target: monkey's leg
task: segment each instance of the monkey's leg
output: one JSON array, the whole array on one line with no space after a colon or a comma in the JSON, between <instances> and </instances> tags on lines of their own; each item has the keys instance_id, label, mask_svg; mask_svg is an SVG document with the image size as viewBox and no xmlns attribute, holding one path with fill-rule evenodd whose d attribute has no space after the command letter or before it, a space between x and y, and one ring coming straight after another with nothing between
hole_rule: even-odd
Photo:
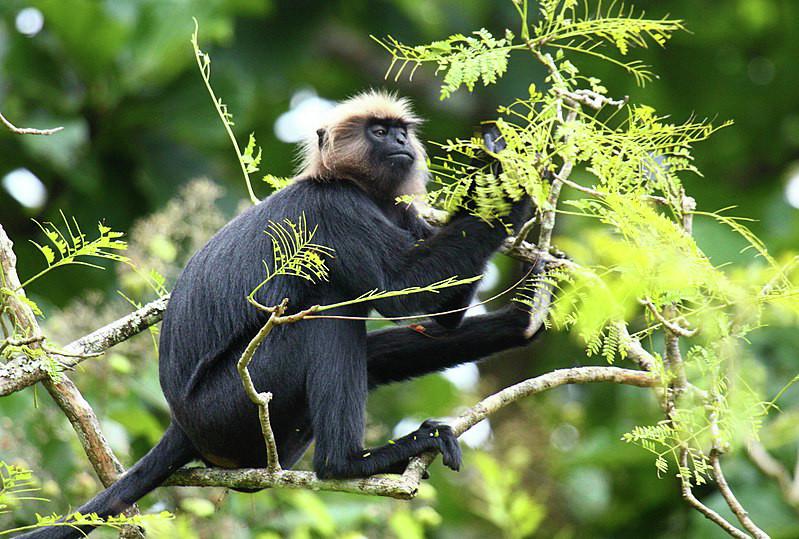
<instances>
[{"instance_id":1,"label":"monkey's leg","mask_svg":"<svg viewBox=\"0 0 799 539\"><path fill-rule=\"evenodd\" d=\"M412 457L431 450L442 451L444 463L456 470L460 465L460 451L456 438L449 427L433 422L425 422L414 432L378 448L364 448L363 441L367 392L367 375L365 349L365 334L362 329L330 321L307 325L310 333L306 345L312 348L309 352L313 362L308 369L306 382L308 403L315 441L313 465L316 473L322 478L355 478L396 471Z\"/></svg>"},{"instance_id":2,"label":"monkey's leg","mask_svg":"<svg viewBox=\"0 0 799 539\"><path fill-rule=\"evenodd\" d=\"M524 345L531 341L523 336L531 316L524 310L509 306L497 312L465 319L461 325L454 329L448 329L429 322L424 322L418 326L405 326L370 332L367 337L368 371L369 386L373 387L438 371L464 363L471 362L500 351Z\"/></svg>"}]
</instances>

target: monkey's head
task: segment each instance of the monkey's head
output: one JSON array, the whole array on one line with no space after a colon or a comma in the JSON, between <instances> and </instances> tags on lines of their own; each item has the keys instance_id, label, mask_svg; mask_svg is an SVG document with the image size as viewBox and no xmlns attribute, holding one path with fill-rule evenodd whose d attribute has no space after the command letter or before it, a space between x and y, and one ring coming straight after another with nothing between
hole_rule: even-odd
<instances>
[{"instance_id":1,"label":"monkey's head","mask_svg":"<svg viewBox=\"0 0 799 539\"><path fill-rule=\"evenodd\" d=\"M411 112L408 101L384 92L368 91L346 100L333 109L329 116L316 133L316 137L306 143L302 150L302 167L298 177L325 181L346 180L354 182L376 199L391 200L402 194L424 194L428 176L425 150L414 133L421 120Z\"/></svg>"}]
</instances>

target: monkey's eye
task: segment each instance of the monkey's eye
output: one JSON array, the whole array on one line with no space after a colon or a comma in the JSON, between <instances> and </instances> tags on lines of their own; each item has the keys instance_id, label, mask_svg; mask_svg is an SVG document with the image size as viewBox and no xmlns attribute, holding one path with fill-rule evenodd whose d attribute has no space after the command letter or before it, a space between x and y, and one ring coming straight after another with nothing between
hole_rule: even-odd
<instances>
[{"instance_id":1,"label":"monkey's eye","mask_svg":"<svg viewBox=\"0 0 799 539\"><path fill-rule=\"evenodd\" d=\"M372 133L376 136L381 138L386 136L387 135L387 131L384 127L380 126L377 126L372 129Z\"/></svg>"}]
</instances>

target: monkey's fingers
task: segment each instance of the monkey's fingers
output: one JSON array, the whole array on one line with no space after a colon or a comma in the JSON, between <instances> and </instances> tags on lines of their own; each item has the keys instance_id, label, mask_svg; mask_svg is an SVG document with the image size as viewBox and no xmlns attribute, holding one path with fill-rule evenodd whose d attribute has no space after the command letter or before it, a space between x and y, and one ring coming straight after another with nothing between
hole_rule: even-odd
<instances>
[{"instance_id":1,"label":"monkey's fingers","mask_svg":"<svg viewBox=\"0 0 799 539\"><path fill-rule=\"evenodd\" d=\"M439 428L439 448L442 454L442 463L454 471L459 471L462 459L462 455L458 440L449 426L441 425Z\"/></svg>"},{"instance_id":2,"label":"monkey's fingers","mask_svg":"<svg viewBox=\"0 0 799 539\"><path fill-rule=\"evenodd\" d=\"M500 131L495 124L484 124L481 128L483 141L486 149L493 154L499 153L507 147L506 142Z\"/></svg>"},{"instance_id":3,"label":"monkey's fingers","mask_svg":"<svg viewBox=\"0 0 799 539\"><path fill-rule=\"evenodd\" d=\"M440 422L428 419L421 424L419 431L420 434L426 434L435 440L435 445L442 455L442 463L456 472L460 469L462 458L461 450L457 438L452 431L451 427Z\"/></svg>"}]
</instances>

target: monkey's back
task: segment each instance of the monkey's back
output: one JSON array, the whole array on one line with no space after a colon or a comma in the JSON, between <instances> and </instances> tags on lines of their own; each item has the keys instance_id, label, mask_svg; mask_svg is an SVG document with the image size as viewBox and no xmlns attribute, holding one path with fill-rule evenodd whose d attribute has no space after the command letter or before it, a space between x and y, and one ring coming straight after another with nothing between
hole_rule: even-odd
<instances>
[{"instance_id":1,"label":"monkey's back","mask_svg":"<svg viewBox=\"0 0 799 539\"><path fill-rule=\"evenodd\" d=\"M272 241L265 232L270 221L279 223L286 219L296 222L304 213L310 228L320 226L314 241L335 249L336 238L340 233L335 224L325 217L327 206L339 203L342 196L359 196L350 189L307 181L297 181L243 212L222 228L190 260L177 281L164 317L159 344L161 385L174 418L202 454L213 453L222 466L231 457L219 454L230 445L251 448L253 457L263 454L256 407L249 402L236 369L236 362L246 346L266 321L267 316L248 303L246 297L265 278L264 261L271 268L273 264ZM304 392L306 370L310 359L304 353L309 331L353 332L352 338L365 331L363 322L314 321L303 332L289 326L276 327L260 348L249 368L259 391L273 391L275 398L270 406L273 412L273 427L287 460L294 454L299 455L310 440ZM299 277L277 276L260 290L256 299L264 305L273 305L288 297L291 312L316 304L342 300L350 296L334 282L311 283ZM232 465L245 465L240 461L242 457Z\"/></svg>"}]
</instances>

